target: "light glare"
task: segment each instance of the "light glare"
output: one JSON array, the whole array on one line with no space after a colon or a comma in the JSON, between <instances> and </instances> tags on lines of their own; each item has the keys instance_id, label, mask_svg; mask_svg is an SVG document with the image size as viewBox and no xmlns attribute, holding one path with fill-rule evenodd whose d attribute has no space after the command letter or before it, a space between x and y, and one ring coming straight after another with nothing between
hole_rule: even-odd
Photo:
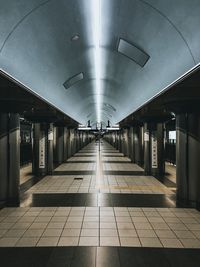
<instances>
[{"instance_id":1,"label":"light glare","mask_svg":"<svg viewBox=\"0 0 200 267\"><path fill-rule=\"evenodd\" d=\"M95 82L96 108L97 119L97 123L100 123L101 121L101 52L100 47L101 23L100 18L101 20L101 11L100 4L101 0L92 0L92 6L93 22L94 46L94 50L95 70Z\"/></svg>"}]
</instances>

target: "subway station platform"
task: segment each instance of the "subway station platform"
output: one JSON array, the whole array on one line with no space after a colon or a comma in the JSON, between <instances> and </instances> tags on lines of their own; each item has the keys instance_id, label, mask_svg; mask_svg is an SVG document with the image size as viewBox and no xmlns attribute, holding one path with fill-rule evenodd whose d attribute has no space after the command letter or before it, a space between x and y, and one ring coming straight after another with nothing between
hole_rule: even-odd
<instances>
[{"instance_id":1,"label":"subway station platform","mask_svg":"<svg viewBox=\"0 0 200 267\"><path fill-rule=\"evenodd\" d=\"M200 246L200 213L196 209L186 208L180 208L176 206L175 193L152 176L145 176L142 168L135 164L104 140L99 143L92 142L84 148L55 169L52 176L47 176L21 194L21 202L20 207L3 208L0 212L0 256L4 266L54 266L162 266L178 266L198 266L200 258L199 250Z\"/></svg>"}]
</instances>

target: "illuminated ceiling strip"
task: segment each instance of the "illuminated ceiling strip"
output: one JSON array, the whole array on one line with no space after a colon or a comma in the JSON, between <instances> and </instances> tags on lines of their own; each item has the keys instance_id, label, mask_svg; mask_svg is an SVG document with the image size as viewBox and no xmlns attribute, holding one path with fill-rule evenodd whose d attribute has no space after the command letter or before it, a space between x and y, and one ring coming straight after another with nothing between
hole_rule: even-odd
<instances>
[{"instance_id":1,"label":"illuminated ceiling strip","mask_svg":"<svg viewBox=\"0 0 200 267\"><path fill-rule=\"evenodd\" d=\"M92 0L92 5L93 23L94 45L95 47L94 51L95 55L95 85L96 105L96 109L97 119L97 123L100 123L101 121L101 108L100 110L101 104L101 56L100 45L101 25L100 19L101 15L101 11L100 4L101 0Z\"/></svg>"}]
</instances>

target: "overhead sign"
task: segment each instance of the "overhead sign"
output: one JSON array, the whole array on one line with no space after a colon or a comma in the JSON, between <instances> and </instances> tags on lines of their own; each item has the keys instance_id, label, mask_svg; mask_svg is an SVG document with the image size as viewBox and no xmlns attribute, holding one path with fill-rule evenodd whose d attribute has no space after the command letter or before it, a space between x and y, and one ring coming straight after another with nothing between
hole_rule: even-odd
<instances>
[{"instance_id":1,"label":"overhead sign","mask_svg":"<svg viewBox=\"0 0 200 267\"><path fill-rule=\"evenodd\" d=\"M144 141L149 141L149 132L144 132Z\"/></svg>"},{"instance_id":2,"label":"overhead sign","mask_svg":"<svg viewBox=\"0 0 200 267\"><path fill-rule=\"evenodd\" d=\"M157 138L154 136L153 135L151 140L152 142L152 168L157 168L158 166L157 151Z\"/></svg>"},{"instance_id":3,"label":"overhead sign","mask_svg":"<svg viewBox=\"0 0 200 267\"><path fill-rule=\"evenodd\" d=\"M53 131L54 130L50 129L48 131L48 141L53 141Z\"/></svg>"},{"instance_id":4,"label":"overhead sign","mask_svg":"<svg viewBox=\"0 0 200 267\"><path fill-rule=\"evenodd\" d=\"M45 168L45 134L43 133L42 132L41 137L39 141L39 168Z\"/></svg>"}]
</instances>

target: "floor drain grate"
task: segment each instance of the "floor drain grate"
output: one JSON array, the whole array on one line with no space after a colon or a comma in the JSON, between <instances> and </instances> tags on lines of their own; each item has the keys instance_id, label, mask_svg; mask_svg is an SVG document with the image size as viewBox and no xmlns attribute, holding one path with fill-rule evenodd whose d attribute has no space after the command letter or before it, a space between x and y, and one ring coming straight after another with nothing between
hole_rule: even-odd
<instances>
[{"instance_id":1,"label":"floor drain grate","mask_svg":"<svg viewBox=\"0 0 200 267\"><path fill-rule=\"evenodd\" d=\"M75 177L74 180L83 180L83 178L81 177Z\"/></svg>"}]
</instances>

